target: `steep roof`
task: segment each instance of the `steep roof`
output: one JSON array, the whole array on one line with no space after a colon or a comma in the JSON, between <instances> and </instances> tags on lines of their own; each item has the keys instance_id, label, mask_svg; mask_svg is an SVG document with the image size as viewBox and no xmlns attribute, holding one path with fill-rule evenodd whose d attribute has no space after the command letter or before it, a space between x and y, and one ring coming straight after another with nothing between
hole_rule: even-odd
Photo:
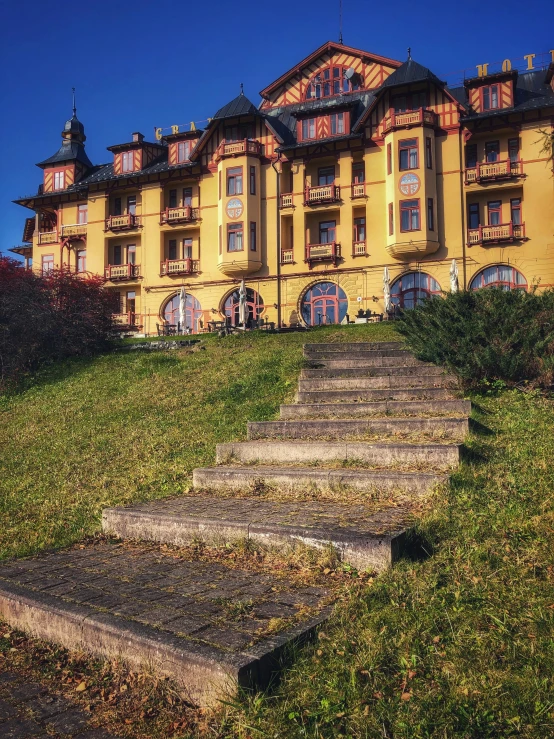
<instances>
[{"instance_id":1,"label":"steep roof","mask_svg":"<svg viewBox=\"0 0 554 739\"><path fill-rule=\"evenodd\" d=\"M88 168L94 167L89 159L82 143L76 141L64 140L59 150L54 155L43 161L37 164L37 166L43 168L49 165L73 161L78 161Z\"/></svg>"},{"instance_id":2,"label":"steep roof","mask_svg":"<svg viewBox=\"0 0 554 739\"><path fill-rule=\"evenodd\" d=\"M217 111L212 120L219 120L227 118L232 118L247 115L258 115L258 110L242 91L238 96Z\"/></svg>"},{"instance_id":3,"label":"steep roof","mask_svg":"<svg viewBox=\"0 0 554 739\"><path fill-rule=\"evenodd\" d=\"M411 57L399 67L392 74L388 76L382 86L383 88L403 85L426 81L432 81L444 87L444 83L432 72L427 68L415 62Z\"/></svg>"},{"instance_id":4,"label":"steep roof","mask_svg":"<svg viewBox=\"0 0 554 739\"><path fill-rule=\"evenodd\" d=\"M469 112L462 120L466 121L498 116L511 112L521 112L548 107L554 107L554 91L545 80L545 70L532 70L518 74L514 90L514 107L479 113ZM466 88L456 88L449 91L456 97L468 94ZM466 97L464 105L468 105Z\"/></svg>"}]
</instances>

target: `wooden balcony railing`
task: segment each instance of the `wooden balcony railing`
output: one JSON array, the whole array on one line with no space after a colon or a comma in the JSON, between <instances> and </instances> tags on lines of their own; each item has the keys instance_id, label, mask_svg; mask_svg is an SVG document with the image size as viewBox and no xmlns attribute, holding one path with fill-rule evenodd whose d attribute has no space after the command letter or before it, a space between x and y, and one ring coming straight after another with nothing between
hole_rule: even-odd
<instances>
[{"instance_id":1,"label":"wooden balcony railing","mask_svg":"<svg viewBox=\"0 0 554 739\"><path fill-rule=\"evenodd\" d=\"M386 115L384 125L384 132L394 129L424 124L435 126L438 124L438 117L436 113L425 108L420 108L413 111L400 113L390 112Z\"/></svg>"},{"instance_id":2,"label":"wooden balcony railing","mask_svg":"<svg viewBox=\"0 0 554 739\"><path fill-rule=\"evenodd\" d=\"M468 246L480 244L495 243L502 241L509 241L525 239L525 224L516 224L510 223L487 226L479 226L477 229L468 229Z\"/></svg>"},{"instance_id":3,"label":"wooden balcony railing","mask_svg":"<svg viewBox=\"0 0 554 739\"><path fill-rule=\"evenodd\" d=\"M47 232L39 232L38 237L38 244L50 244L58 242L58 234L57 230Z\"/></svg>"},{"instance_id":4,"label":"wooden balcony railing","mask_svg":"<svg viewBox=\"0 0 554 739\"><path fill-rule=\"evenodd\" d=\"M260 156L262 152L262 145L257 141L248 139L232 142L222 141L216 151L215 159L218 160L225 157L236 156L244 154Z\"/></svg>"},{"instance_id":5,"label":"wooden balcony railing","mask_svg":"<svg viewBox=\"0 0 554 739\"><path fill-rule=\"evenodd\" d=\"M140 316L135 313L131 312L123 313L111 314L114 322L118 328L131 328L138 329L141 325Z\"/></svg>"},{"instance_id":6,"label":"wooden balcony railing","mask_svg":"<svg viewBox=\"0 0 554 739\"><path fill-rule=\"evenodd\" d=\"M293 250L294 249L288 248L281 250L281 264L290 264L294 263L294 259Z\"/></svg>"},{"instance_id":7,"label":"wooden balcony railing","mask_svg":"<svg viewBox=\"0 0 554 739\"><path fill-rule=\"evenodd\" d=\"M332 261L335 267L340 255L340 244L334 242L319 244L310 244L306 245L306 254L305 261L311 266L312 262L323 261Z\"/></svg>"},{"instance_id":8,"label":"wooden balcony railing","mask_svg":"<svg viewBox=\"0 0 554 739\"><path fill-rule=\"evenodd\" d=\"M75 237L86 236L87 232L87 224L70 224L66 225L61 225L61 236L65 238L71 237Z\"/></svg>"},{"instance_id":9,"label":"wooden balcony railing","mask_svg":"<svg viewBox=\"0 0 554 739\"><path fill-rule=\"evenodd\" d=\"M308 186L305 190L305 205L313 205L336 202L340 200L340 186L333 184L328 185L318 186Z\"/></svg>"},{"instance_id":10,"label":"wooden balcony railing","mask_svg":"<svg viewBox=\"0 0 554 739\"><path fill-rule=\"evenodd\" d=\"M477 163L475 167L466 168L466 184L477 182L493 180L506 179L522 176L523 172L523 163L520 161L512 161L508 159L495 162Z\"/></svg>"},{"instance_id":11,"label":"wooden balcony railing","mask_svg":"<svg viewBox=\"0 0 554 739\"><path fill-rule=\"evenodd\" d=\"M352 183L351 188L351 197L352 199L365 197L365 183Z\"/></svg>"},{"instance_id":12,"label":"wooden balcony railing","mask_svg":"<svg viewBox=\"0 0 554 739\"><path fill-rule=\"evenodd\" d=\"M366 254L366 242L364 241L356 241L358 242L353 242L353 250L352 255L355 256L365 256Z\"/></svg>"},{"instance_id":13,"label":"wooden balcony railing","mask_svg":"<svg viewBox=\"0 0 554 739\"><path fill-rule=\"evenodd\" d=\"M199 261L188 258L173 260L166 260L161 263L160 272L161 276L180 274L192 274L199 271Z\"/></svg>"},{"instance_id":14,"label":"wooden balcony railing","mask_svg":"<svg viewBox=\"0 0 554 739\"><path fill-rule=\"evenodd\" d=\"M285 194L281 194L280 197L280 208L285 208L294 206L293 205L293 194L291 193L287 193Z\"/></svg>"},{"instance_id":15,"label":"wooden balcony railing","mask_svg":"<svg viewBox=\"0 0 554 739\"><path fill-rule=\"evenodd\" d=\"M175 223L190 222L198 220L199 216L199 209L188 206L182 206L184 207L166 208L161 214L161 223Z\"/></svg>"},{"instance_id":16,"label":"wooden balcony railing","mask_svg":"<svg viewBox=\"0 0 554 739\"><path fill-rule=\"evenodd\" d=\"M138 278L140 275L140 265L128 263L127 264L117 265L108 265L105 269L105 279L114 281L127 280Z\"/></svg>"},{"instance_id":17,"label":"wooden balcony railing","mask_svg":"<svg viewBox=\"0 0 554 739\"><path fill-rule=\"evenodd\" d=\"M132 214L127 214L125 215L111 215L106 220L106 230L116 231L137 228L140 224L140 217Z\"/></svg>"}]
</instances>

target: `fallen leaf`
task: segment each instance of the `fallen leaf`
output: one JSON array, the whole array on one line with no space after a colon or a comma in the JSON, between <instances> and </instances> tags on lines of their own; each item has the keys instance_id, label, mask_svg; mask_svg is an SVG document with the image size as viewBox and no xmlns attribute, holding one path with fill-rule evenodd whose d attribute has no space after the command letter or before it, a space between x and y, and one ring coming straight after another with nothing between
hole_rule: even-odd
<instances>
[{"instance_id":1,"label":"fallen leaf","mask_svg":"<svg viewBox=\"0 0 554 739\"><path fill-rule=\"evenodd\" d=\"M75 688L76 692L82 692L86 690L86 683L83 681Z\"/></svg>"},{"instance_id":2,"label":"fallen leaf","mask_svg":"<svg viewBox=\"0 0 554 739\"><path fill-rule=\"evenodd\" d=\"M407 692L403 692L401 696L401 700L405 701L409 701L410 700L412 696L411 693Z\"/></svg>"},{"instance_id":3,"label":"fallen leaf","mask_svg":"<svg viewBox=\"0 0 554 739\"><path fill-rule=\"evenodd\" d=\"M438 643L440 642L440 638L439 636L435 636L433 639L433 643L437 644Z\"/></svg>"}]
</instances>

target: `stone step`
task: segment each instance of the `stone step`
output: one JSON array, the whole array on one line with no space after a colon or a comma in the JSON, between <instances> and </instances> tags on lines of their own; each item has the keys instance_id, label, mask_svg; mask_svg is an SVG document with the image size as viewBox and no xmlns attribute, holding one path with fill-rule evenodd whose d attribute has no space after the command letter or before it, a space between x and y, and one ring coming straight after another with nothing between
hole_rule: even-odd
<instances>
[{"instance_id":1,"label":"stone step","mask_svg":"<svg viewBox=\"0 0 554 739\"><path fill-rule=\"evenodd\" d=\"M343 343L328 343L304 344L304 351L309 352L318 351L340 352L338 353L348 352L371 351L396 350L400 350L405 348L401 342L347 342Z\"/></svg>"},{"instance_id":2,"label":"stone step","mask_svg":"<svg viewBox=\"0 0 554 739\"><path fill-rule=\"evenodd\" d=\"M176 554L152 549L152 545L117 545L105 541L77 549L0 564L0 616L14 628L73 650L84 651L110 659L119 659L136 670L151 669L178 682L190 703L211 706L236 694L238 688L265 688L274 678L289 647L312 636L317 626L328 618L331 594L323 588L296 585L284 575L279 576L269 570L244 569L223 560L198 560L192 551ZM398 546L395 531L386 530L381 545L382 556L386 558L387 536L392 559ZM242 614L232 607L242 602L248 605ZM285 626L273 631L281 618ZM351 541L346 535L344 547Z\"/></svg>"},{"instance_id":3,"label":"stone step","mask_svg":"<svg viewBox=\"0 0 554 739\"><path fill-rule=\"evenodd\" d=\"M389 495L393 492L414 495L429 493L437 484L445 482L449 477L437 473L405 472L388 471L380 472L363 469L336 469L309 467L245 466L222 466L195 469L193 473L193 483L196 490L228 489L243 490L257 485L261 482L273 488L288 491L296 491L301 487L319 490L346 488L365 491L374 495Z\"/></svg>"},{"instance_id":4,"label":"stone step","mask_svg":"<svg viewBox=\"0 0 554 739\"><path fill-rule=\"evenodd\" d=\"M397 507L373 511L365 505L357 504L347 505L314 501L281 502L257 498L217 498L197 495L122 508L109 508L104 510L102 524L104 533L127 539L144 540L179 546L199 541L217 545L244 539L251 539L268 545L289 546L299 542L318 548L333 545L343 561L359 569L381 570L393 564L402 553L406 529L411 525L412 517L405 508Z\"/></svg>"},{"instance_id":5,"label":"stone step","mask_svg":"<svg viewBox=\"0 0 554 739\"><path fill-rule=\"evenodd\" d=\"M247 422L248 440L269 439L330 439L343 440L369 436L421 435L427 438L463 440L468 432L468 418L404 418L395 418L286 420L279 421Z\"/></svg>"},{"instance_id":6,"label":"stone step","mask_svg":"<svg viewBox=\"0 0 554 739\"><path fill-rule=\"evenodd\" d=\"M445 374L435 375L424 374L415 376L409 375L403 375L368 377L320 378L300 379L298 385L299 392L312 391L329 391L355 389L359 390L395 388L405 389L416 388L455 388L458 382L454 376Z\"/></svg>"},{"instance_id":7,"label":"stone step","mask_svg":"<svg viewBox=\"0 0 554 739\"><path fill-rule=\"evenodd\" d=\"M261 440L255 441L222 443L216 446L216 460L218 464L226 464L232 461L247 463L300 465L321 462L340 462L351 461L383 468L405 465L415 466L424 465L434 468L446 469L458 466L460 454L460 446L455 444L424 444L352 442L313 442L297 440L291 441L270 441Z\"/></svg>"},{"instance_id":8,"label":"stone step","mask_svg":"<svg viewBox=\"0 0 554 739\"><path fill-rule=\"evenodd\" d=\"M304 350L303 356L310 361L315 362L331 360L346 360L350 361L357 360L378 360L384 358L401 358L413 357L412 353L406 350L396 350L392 349L386 350L380 350L346 351L342 352L323 350Z\"/></svg>"},{"instance_id":9,"label":"stone step","mask_svg":"<svg viewBox=\"0 0 554 739\"><path fill-rule=\"evenodd\" d=\"M428 413L449 415L457 413L469 416L471 412L471 401L461 400L428 400L386 400L370 402L314 403L300 403L280 406L280 416L282 420L305 418L328 418L339 417L348 418L387 414L391 416L399 415L414 416L423 413Z\"/></svg>"},{"instance_id":10,"label":"stone step","mask_svg":"<svg viewBox=\"0 0 554 739\"><path fill-rule=\"evenodd\" d=\"M374 352L372 353L360 353L365 355L360 358L354 354L340 359L320 359L316 357L310 360L310 364L315 368L342 369L353 369L371 367L398 367L421 366L432 366L417 359L412 355L406 352L403 356L393 356L383 355L373 356ZM366 354L370 354L370 356L365 356Z\"/></svg>"},{"instance_id":11,"label":"stone step","mask_svg":"<svg viewBox=\"0 0 554 739\"><path fill-rule=\"evenodd\" d=\"M421 388L415 387L413 388L370 388L338 390L332 390L298 391L296 395L298 404L336 404L380 400L391 401L405 401L416 400L421 401L430 400L453 399L452 391L446 388L436 387Z\"/></svg>"},{"instance_id":12,"label":"stone step","mask_svg":"<svg viewBox=\"0 0 554 739\"><path fill-rule=\"evenodd\" d=\"M413 366L388 366L374 367L334 368L301 369L300 379L357 377L361 378L374 377L403 376L407 377L424 376L431 377L444 376L445 372L443 368L433 365L422 364Z\"/></svg>"}]
</instances>

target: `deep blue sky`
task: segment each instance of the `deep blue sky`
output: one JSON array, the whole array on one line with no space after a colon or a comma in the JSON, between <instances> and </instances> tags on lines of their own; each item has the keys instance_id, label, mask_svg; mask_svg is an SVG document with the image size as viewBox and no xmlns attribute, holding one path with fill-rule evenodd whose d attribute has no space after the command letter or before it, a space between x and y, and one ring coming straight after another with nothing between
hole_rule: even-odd
<instances>
[{"instance_id":1,"label":"deep blue sky","mask_svg":"<svg viewBox=\"0 0 554 739\"><path fill-rule=\"evenodd\" d=\"M259 91L327 40L338 40L338 0L322 0L318 3L284 2L275 3L204 1L199 2L98 0L71 4L46 0L5 0L0 11L0 68L2 72L0 107L2 118L0 196L0 252L20 242L24 219L30 212L10 202L15 198L35 192L43 174L34 164L58 151L63 123L71 114L71 86L77 87L78 116L86 127L88 156L95 164L111 161L107 146L129 140L131 132L139 130L151 139L154 127L203 120L238 94L241 81L249 98L257 105ZM456 70L554 48L552 29L552 0L447 3L436 0L384 2L344 0L343 33L345 44L403 61L410 45L413 58L444 78Z\"/></svg>"}]
</instances>

